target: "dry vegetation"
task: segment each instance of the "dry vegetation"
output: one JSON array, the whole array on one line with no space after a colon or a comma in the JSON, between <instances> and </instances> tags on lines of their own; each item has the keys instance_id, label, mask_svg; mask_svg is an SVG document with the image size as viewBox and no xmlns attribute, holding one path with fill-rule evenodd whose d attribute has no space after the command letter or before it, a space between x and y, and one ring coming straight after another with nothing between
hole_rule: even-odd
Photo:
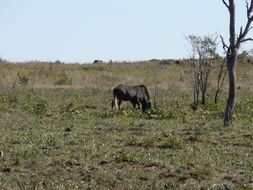
<instances>
[{"instance_id":1,"label":"dry vegetation","mask_svg":"<svg viewBox=\"0 0 253 190\"><path fill-rule=\"evenodd\" d=\"M157 61L127 63L129 62L113 62L102 64L70 64L54 63L34 62L20 63L16 64L3 61L1 63L1 70L0 75L2 80L1 85L8 87L18 84L19 80L18 73L22 76L28 78L29 80L26 85L27 87L40 88L48 88L63 87L89 89L101 89L106 90L110 89L119 83L129 84L144 83L151 88L154 88L154 76L155 78L154 70L156 70L158 87L164 89L174 88L179 86L188 88L186 83L185 85L186 74L189 70L188 66L184 65L180 67L176 66L173 61L169 62L170 66L161 64ZM175 72L167 72L171 69Z\"/></svg>"},{"instance_id":2,"label":"dry vegetation","mask_svg":"<svg viewBox=\"0 0 253 190\"><path fill-rule=\"evenodd\" d=\"M222 121L227 90L226 86L218 104L213 104L216 86L217 66L213 65L208 92L207 103L195 111L190 108L193 102L191 80L191 70L186 60L180 60L176 65L174 60L161 61L157 60L131 63L125 62L112 62L104 64L64 64L59 62L51 63L38 62L12 63L0 60L0 129L0 189L203 189L253 189L253 101L252 97L253 89L253 65L246 64L242 58L238 67L238 97L233 126L224 128ZM152 101L157 101L157 107L143 113L139 110L133 111L130 104L124 103L121 111L111 110L110 104L112 97L111 89L119 83L128 84L145 84L151 92Z\"/></svg>"}]
</instances>

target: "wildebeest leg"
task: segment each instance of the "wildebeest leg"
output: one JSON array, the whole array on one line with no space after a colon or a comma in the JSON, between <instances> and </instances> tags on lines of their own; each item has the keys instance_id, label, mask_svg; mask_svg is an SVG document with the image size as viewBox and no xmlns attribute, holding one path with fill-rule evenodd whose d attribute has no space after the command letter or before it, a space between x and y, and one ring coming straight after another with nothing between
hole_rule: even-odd
<instances>
[{"instance_id":1,"label":"wildebeest leg","mask_svg":"<svg viewBox=\"0 0 253 190\"><path fill-rule=\"evenodd\" d=\"M138 107L136 108L139 109L140 109L140 102L138 100L137 103L136 103Z\"/></svg>"},{"instance_id":2,"label":"wildebeest leg","mask_svg":"<svg viewBox=\"0 0 253 190\"><path fill-rule=\"evenodd\" d=\"M137 104L137 108L135 109L140 109L140 102L138 97L135 97L134 101L135 103L135 108Z\"/></svg>"},{"instance_id":3,"label":"wildebeest leg","mask_svg":"<svg viewBox=\"0 0 253 190\"><path fill-rule=\"evenodd\" d=\"M114 98L113 103L114 101L113 105L115 105L116 109L119 109L118 102L118 100L116 96L114 96Z\"/></svg>"},{"instance_id":4,"label":"wildebeest leg","mask_svg":"<svg viewBox=\"0 0 253 190\"><path fill-rule=\"evenodd\" d=\"M142 107L142 111L145 111L146 110L146 106L145 99L144 98L140 98L140 102Z\"/></svg>"},{"instance_id":5,"label":"wildebeest leg","mask_svg":"<svg viewBox=\"0 0 253 190\"><path fill-rule=\"evenodd\" d=\"M111 108L113 109L114 105L115 105L114 100L113 100L111 104Z\"/></svg>"},{"instance_id":6,"label":"wildebeest leg","mask_svg":"<svg viewBox=\"0 0 253 190\"><path fill-rule=\"evenodd\" d=\"M140 103L138 101L134 103L134 109L140 109Z\"/></svg>"},{"instance_id":7,"label":"wildebeest leg","mask_svg":"<svg viewBox=\"0 0 253 190\"><path fill-rule=\"evenodd\" d=\"M131 100L131 102L133 106L134 109L136 109L137 102L133 100Z\"/></svg>"},{"instance_id":8,"label":"wildebeest leg","mask_svg":"<svg viewBox=\"0 0 253 190\"><path fill-rule=\"evenodd\" d=\"M136 107L137 103L135 102L133 102L133 105L134 109L138 109Z\"/></svg>"},{"instance_id":9,"label":"wildebeest leg","mask_svg":"<svg viewBox=\"0 0 253 190\"><path fill-rule=\"evenodd\" d=\"M123 101L119 99L118 102L118 109L120 109L120 106L122 102Z\"/></svg>"}]
</instances>

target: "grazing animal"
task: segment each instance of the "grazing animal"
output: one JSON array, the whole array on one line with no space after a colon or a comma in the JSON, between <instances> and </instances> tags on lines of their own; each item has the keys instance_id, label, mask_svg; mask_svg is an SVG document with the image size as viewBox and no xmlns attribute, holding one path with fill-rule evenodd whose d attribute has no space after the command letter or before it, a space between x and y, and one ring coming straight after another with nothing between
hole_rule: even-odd
<instances>
[{"instance_id":1,"label":"grazing animal","mask_svg":"<svg viewBox=\"0 0 253 190\"><path fill-rule=\"evenodd\" d=\"M140 107L140 103L142 107L142 111L146 111L147 109L151 108L150 96L149 95L147 88L143 85L132 86L128 86L120 84L121 85L119 85L113 89L113 94L112 109L115 105L116 109L120 109L120 104L121 106L122 101L130 101L135 109L141 108Z\"/></svg>"}]
</instances>

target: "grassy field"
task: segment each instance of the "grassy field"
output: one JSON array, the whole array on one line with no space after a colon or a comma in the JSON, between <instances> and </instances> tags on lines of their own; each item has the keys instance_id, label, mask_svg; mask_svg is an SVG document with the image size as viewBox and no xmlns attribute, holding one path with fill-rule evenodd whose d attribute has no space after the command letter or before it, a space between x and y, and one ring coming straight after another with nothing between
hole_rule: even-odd
<instances>
[{"instance_id":1,"label":"grassy field","mask_svg":"<svg viewBox=\"0 0 253 190\"><path fill-rule=\"evenodd\" d=\"M14 64L1 60L0 65L0 177L0 189L135 189L225 189L248 190L253 188L253 79L253 65L239 64L238 69L238 94L233 126L224 127L222 121L227 89L226 85L219 104L214 104L214 98L217 69L212 70L207 104L195 111L190 108L193 100L191 88L191 72L186 60L176 64L171 60L168 65L162 65L157 61L151 61L131 63L125 62L119 63L113 62L105 64L69 64L34 62ZM129 103L124 102L121 111L112 110L110 106L112 99L112 88L120 83L127 84L145 84L150 91L152 102L156 102L156 107L143 114L140 110L134 111Z\"/></svg>"}]
</instances>

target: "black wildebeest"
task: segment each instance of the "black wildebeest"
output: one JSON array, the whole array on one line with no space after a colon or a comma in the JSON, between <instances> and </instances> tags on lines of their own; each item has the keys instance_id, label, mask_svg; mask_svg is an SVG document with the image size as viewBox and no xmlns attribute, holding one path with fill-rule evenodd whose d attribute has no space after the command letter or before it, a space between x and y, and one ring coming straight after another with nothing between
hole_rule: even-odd
<instances>
[{"instance_id":1,"label":"black wildebeest","mask_svg":"<svg viewBox=\"0 0 253 190\"><path fill-rule=\"evenodd\" d=\"M121 84L119 85L113 89L113 95L114 99L112 102L112 109L115 105L116 109L120 109L120 104L121 106L122 101L130 101L135 109L140 108L140 103L142 107L142 111L145 111L151 107L150 97L147 88L146 89L145 85L129 86L123 85Z\"/></svg>"}]
</instances>

